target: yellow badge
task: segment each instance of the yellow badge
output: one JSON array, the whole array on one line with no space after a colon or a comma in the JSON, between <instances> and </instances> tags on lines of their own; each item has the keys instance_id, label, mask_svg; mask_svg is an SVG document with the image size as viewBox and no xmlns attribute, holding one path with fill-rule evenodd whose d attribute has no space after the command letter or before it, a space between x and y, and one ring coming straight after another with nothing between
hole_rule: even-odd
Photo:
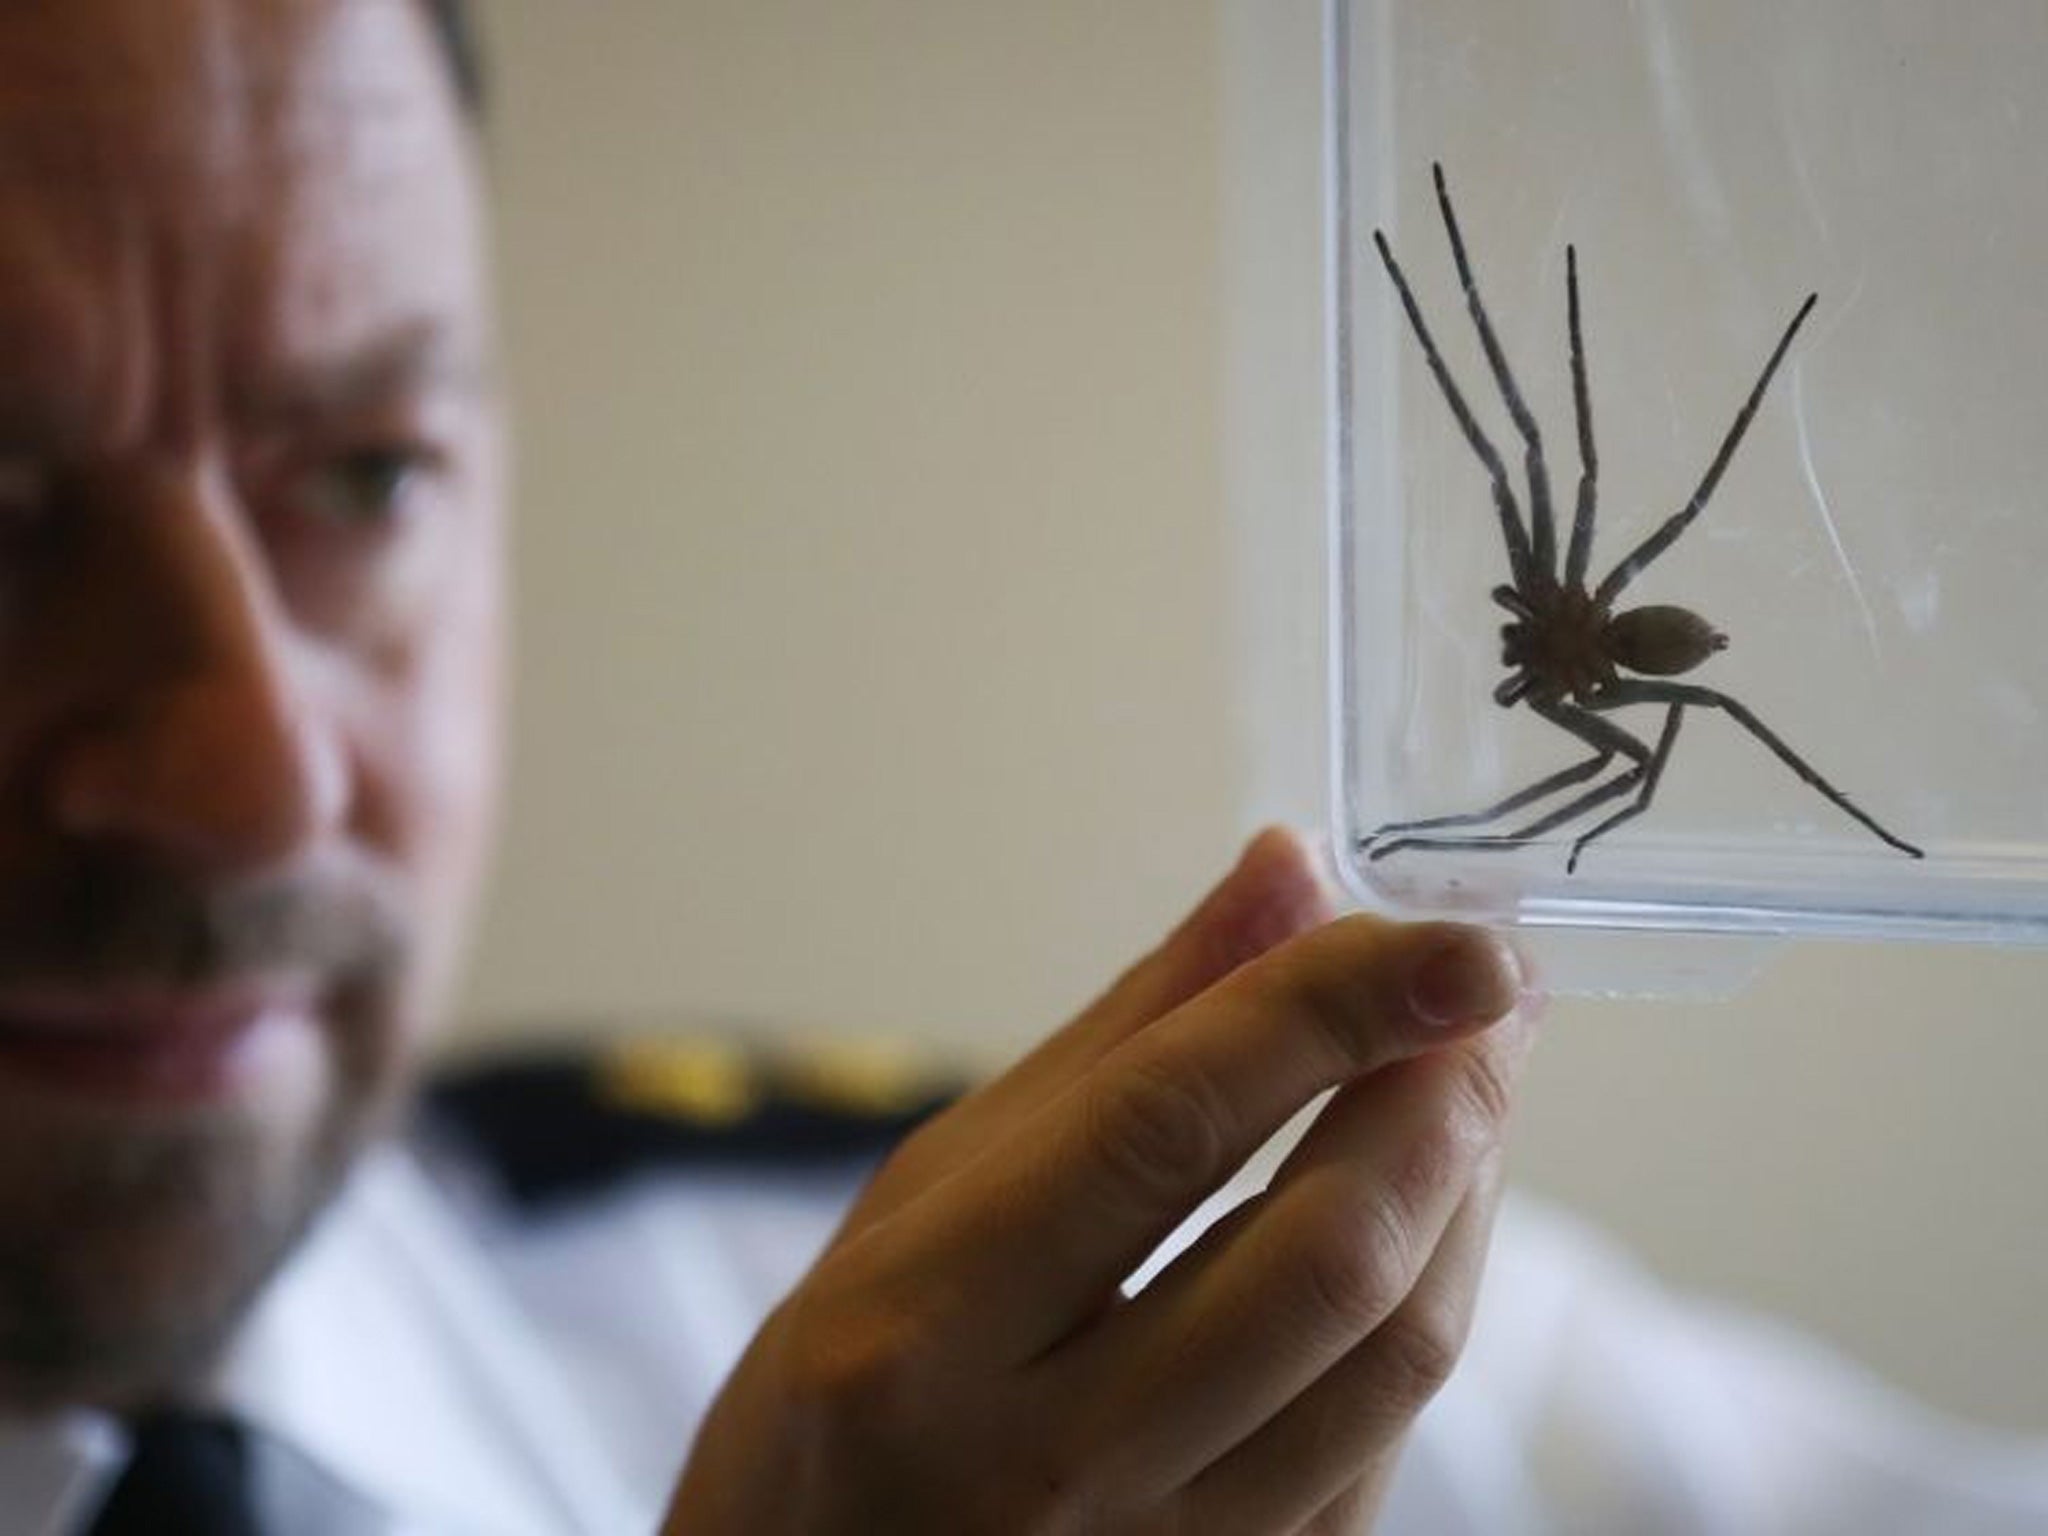
<instances>
[{"instance_id":1,"label":"yellow badge","mask_svg":"<svg viewBox=\"0 0 2048 1536\"><path fill-rule=\"evenodd\" d=\"M734 1125L752 1114L763 1099L763 1086L746 1052L718 1040L629 1040L604 1047L596 1065L598 1095L620 1109L713 1127Z\"/></svg>"}]
</instances>

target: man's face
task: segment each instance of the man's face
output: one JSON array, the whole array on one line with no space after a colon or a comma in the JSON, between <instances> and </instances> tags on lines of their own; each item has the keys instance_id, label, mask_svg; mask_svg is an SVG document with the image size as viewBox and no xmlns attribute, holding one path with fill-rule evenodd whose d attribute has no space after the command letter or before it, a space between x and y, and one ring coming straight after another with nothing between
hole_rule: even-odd
<instances>
[{"instance_id":1,"label":"man's face","mask_svg":"<svg viewBox=\"0 0 2048 1536\"><path fill-rule=\"evenodd\" d=\"M15 0L0 9L0 1407L138 1399L199 1368L402 1090L454 970L491 816L498 721L501 491L480 227L467 137L416 0Z\"/></svg>"}]
</instances>

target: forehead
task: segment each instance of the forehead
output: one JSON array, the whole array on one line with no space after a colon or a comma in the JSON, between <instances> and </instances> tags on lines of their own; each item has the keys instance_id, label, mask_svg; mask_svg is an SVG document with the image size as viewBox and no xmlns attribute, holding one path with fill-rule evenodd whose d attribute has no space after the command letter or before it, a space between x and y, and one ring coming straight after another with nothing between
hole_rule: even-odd
<instances>
[{"instance_id":1,"label":"forehead","mask_svg":"<svg viewBox=\"0 0 2048 1536\"><path fill-rule=\"evenodd\" d=\"M119 306L175 301L219 321L277 329L346 325L348 307L402 301L419 308L460 310L473 301L478 261L468 136L416 0L9 0L0 7L0 342L19 343L24 299L43 325L71 310L74 325ZM289 304L249 302L285 293Z\"/></svg>"}]
</instances>

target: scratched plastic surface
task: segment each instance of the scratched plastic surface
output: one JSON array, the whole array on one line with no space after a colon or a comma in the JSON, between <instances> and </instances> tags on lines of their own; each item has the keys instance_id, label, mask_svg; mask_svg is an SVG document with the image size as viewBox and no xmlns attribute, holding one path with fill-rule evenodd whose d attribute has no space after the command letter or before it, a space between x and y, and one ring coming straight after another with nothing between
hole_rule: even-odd
<instances>
[{"instance_id":1,"label":"scratched plastic surface","mask_svg":"<svg viewBox=\"0 0 2048 1536\"><path fill-rule=\"evenodd\" d=\"M2034 0L1663 0L1331 0L1332 129L1337 825L1345 877L1374 906L1546 924L2038 942L2048 938L2048 174L2048 9ZM1569 874L1568 849L1598 811L1519 847L1481 850L1406 849L1373 859L1359 842L1385 823L1477 810L1591 755L1586 745L1528 710L1495 704L1504 613L1488 596L1511 573L1486 474L1437 388L1370 236L1383 227L1478 422L1507 465L1526 518L1524 450L1465 311L1430 174L1439 160L1502 348L1537 421L1564 546L1580 473L1567 328L1566 245L1576 246L1598 471L1594 581L1687 502L1799 303L1819 295L1702 515L1629 586L1620 604L1680 604L1707 617L1731 643L1682 679L1733 696L1859 806L1927 854L1917 861L1886 845L1803 782L1723 711L1689 707L1649 808L1590 845ZM1666 712L1640 703L1599 712L1654 746ZM1509 831L1571 797L1568 790L1479 831Z\"/></svg>"}]
</instances>

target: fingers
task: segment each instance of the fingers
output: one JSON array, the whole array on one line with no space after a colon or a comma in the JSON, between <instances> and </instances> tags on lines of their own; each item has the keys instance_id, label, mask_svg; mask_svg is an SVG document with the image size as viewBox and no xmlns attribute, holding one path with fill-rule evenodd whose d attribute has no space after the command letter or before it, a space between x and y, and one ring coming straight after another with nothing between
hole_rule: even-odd
<instances>
[{"instance_id":1,"label":"fingers","mask_svg":"<svg viewBox=\"0 0 2048 1536\"><path fill-rule=\"evenodd\" d=\"M1038 1102L1061 1089L1126 1038L1202 992L1240 966L1288 940L1328 922L1335 914L1334 900L1302 838L1290 828L1268 826L1247 844L1237 863L1160 944L1129 969L1095 1002L1029 1054L1001 1082L1014 1103L1028 1096Z\"/></svg>"},{"instance_id":2,"label":"fingers","mask_svg":"<svg viewBox=\"0 0 2048 1536\"><path fill-rule=\"evenodd\" d=\"M1200 1511L1199 1529L1221 1533L1303 1530L1316 1536L1369 1529L1370 1515L1383 1504L1404 1438L1415 1417L1448 1377L1468 1335L1501 1186L1498 1154L1486 1156L1420 1276L1386 1321L1276 1417L1196 1478L1187 1491L1188 1508Z\"/></svg>"},{"instance_id":3,"label":"fingers","mask_svg":"<svg viewBox=\"0 0 2048 1536\"><path fill-rule=\"evenodd\" d=\"M1520 971L1511 949L1483 932L1448 924L1397 925L1361 916L1340 920L1254 962L1102 1057L1084 1079L1049 1104L946 1184L946 1197L902 1211L895 1233L898 1257L970 1325L983 1346L1016 1361L1032 1359L1086 1318L1181 1218L1316 1093L1471 1034L1508 1012L1520 995Z\"/></svg>"},{"instance_id":4,"label":"fingers","mask_svg":"<svg viewBox=\"0 0 2048 1536\"><path fill-rule=\"evenodd\" d=\"M1101 1424L1082 1437L1101 1441L1117 1425L1130 1479L1162 1492L1178 1487L1284 1411L1405 1306L1474 1179L1476 1169L1497 1144L1531 1028L1521 1019L1424 1057L1396 1063L1338 1092L1262 1195L1174 1263L1151 1287L1045 1363Z\"/></svg>"},{"instance_id":5,"label":"fingers","mask_svg":"<svg viewBox=\"0 0 2048 1536\"><path fill-rule=\"evenodd\" d=\"M1068 1087L1110 1050L1243 964L1288 939L1326 923L1334 914L1334 900L1302 838L1288 828L1269 827L1250 841L1235 865L1155 949L1134 965L1104 995L1019 1062L920 1129L881 1172L848 1217L841 1235L855 1231L974 1157Z\"/></svg>"}]
</instances>

